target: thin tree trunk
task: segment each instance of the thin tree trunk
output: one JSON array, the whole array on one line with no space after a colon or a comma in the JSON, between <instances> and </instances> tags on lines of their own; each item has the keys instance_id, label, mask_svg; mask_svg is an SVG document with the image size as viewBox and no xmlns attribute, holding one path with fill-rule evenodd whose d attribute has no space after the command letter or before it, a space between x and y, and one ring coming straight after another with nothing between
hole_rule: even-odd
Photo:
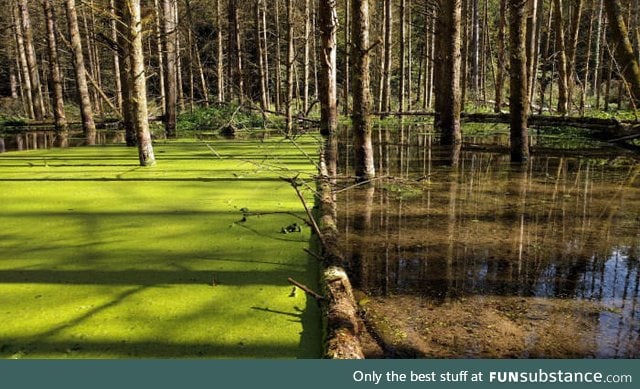
<instances>
[{"instance_id":1,"label":"thin tree trunk","mask_svg":"<svg viewBox=\"0 0 640 389\"><path fill-rule=\"evenodd\" d=\"M279 0L275 0L275 13L276 35L276 55L275 74L276 106L276 112L282 112L282 93L281 88L282 84L281 75L282 64L281 55L280 28L279 7Z\"/></svg>"},{"instance_id":2,"label":"thin tree trunk","mask_svg":"<svg viewBox=\"0 0 640 389\"><path fill-rule=\"evenodd\" d=\"M125 0L114 0L114 9L118 20L116 24L117 32L118 53L120 64L120 72L119 77L122 90L122 108L123 124L125 131L126 146L133 147L137 145L137 137L135 129L135 124L131 91L132 83L131 76L132 72L131 47L131 42L128 36L129 19L130 15L126 10L126 4Z\"/></svg>"},{"instance_id":3,"label":"thin tree trunk","mask_svg":"<svg viewBox=\"0 0 640 389\"><path fill-rule=\"evenodd\" d=\"M67 131L67 124L65 112L63 91L61 75L59 69L58 53L57 46L56 35L57 35L55 14L51 0L42 0L42 4L46 20L48 56L49 56L49 71L51 74L51 78L53 89L53 110L56 132Z\"/></svg>"},{"instance_id":4,"label":"thin tree trunk","mask_svg":"<svg viewBox=\"0 0 640 389\"><path fill-rule=\"evenodd\" d=\"M85 44L86 52L86 62L87 67L86 69L93 79L96 79L96 70L95 70L92 39L89 26L87 20L84 3L81 1L80 14L82 18L82 22L84 27ZM90 92L90 96L93 103L93 107L94 113L100 115L101 111L100 100L98 93L94 88Z\"/></svg>"},{"instance_id":5,"label":"thin tree trunk","mask_svg":"<svg viewBox=\"0 0 640 389\"><path fill-rule=\"evenodd\" d=\"M140 7L140 0L126 0L127 4L127 9L130 13L129 22L129 40L131 43L131 56L132 62L130 79L132 83L131 88L131 92L133 107L133 115L138 144L138 149L139 161L141 166L151 166L155 165L155 158L150 135L148 119L146 91L146 82L143 51L142 36L143 35Z\"/></svg>"},{"instance_id":6,"label":"thin tree trunk","mask_svg":"<svg viewBox=\"0 0 640 389\"><path fill-rule=\"evenodd\" d=\"M602 50L601 48L603 24L603 16L604 0L598 0L598 11L596 33L596 37L594 51L595 54L593 71L594 73L592 78L591 91L591 95L593 96L599 84L600 61L602 57Z\"/></svg>"},{"instance_id":7,"label":"thin tree trunk","mask_svg":"<svg viewBox=\"0 0 640 389\"><path fill-rule=\"evenodd\" d=\"M16 48L19 61L18 60L19 74L21 76L22 82L20 83L23 94L23 104L27 115L31 118L35 118L34 106L32 93L30 76L27 63L22 30L22 26L19 9L16 5L16 7L12 7L13 11L14 27L14 32L16 43Z\"/></svg>"},{"instance_id":8,"label":"thin tree trunk","mask_svg":"<svg viewBox=\"0 0 640 389\"><path fill-rule=\"evenodd\" d=\"M576 81L577 72L576 69L576 55L580 30L580 23L582 14L583 4L583 0L574 0L573 5L574 5L571 23L570 36L570 40L567 46L567 56L568 86L568 98L569 104L573 104L573 94Z\"/></svg>"},{"instance_id":9,"label":"thin tree trunk","mask_svg":"<svg viewBox=\"0 0 640 389\"><path fill-rule=\"evenodd\" d=\"M293 99L294 65L295 56L294 49L294 35L293 27L294 29L293 12L293 0L287 0L286 6L287 20L287 55L286 88L287 94L285 103L286 125L286 133L291 134L293 129L292 106Z\"/></svg>"},{"instance_id":10,"label":"thin tree trunk","mask_svg":"<svg viewBox=\"0 0 640 389\"><path fill-rule=\"evenodd\" d=\"M224 56L223 45L222 24L221 9L221 0L216 0L215 6L216 8L215 14L216 22L216 87L217 99L218 103L224 102L224 67L223 60Z\"/></svg>"},{"instance_id":11,"label":"thin tree trunk","mask_svg":"<svg viewBox=\"0 0 640 389\"><path fill-rule=\"evenodd\" d=\"M400 0L399 19L400 26L399 47L399 77L400 75L398 93L398 111L402 113L405 109L406 72L406 0Z\"/></svg>"},{"instance_id":12,"label":"thin tree trunk","mask_svg":"<svg viewBox=\"0 0 640 389\"><path fill-rule=\"evenodd\" d=\"M345 0L344 34L345 47L344 52L345 52L343 86L343 112L346 116L349 112L350 80L351 73L350 68L350 64L352 60L351 49L351 39L352 34L351 31L352 27L350 14L352 10L349 4L349 0Z\"/></svg>"},{"instance_id":13,"label":"thin tree trunk","mask_svg":"<svg viewBox=\"0 0 640 389\"><path fill-rule=\"evenodd\" d=\"M593 33L593 26L596 13L594 11L594 7L596 3L596 0L591 1L592 6L591 8L592 12L591 13L588 34L587 52L586 54L584 76L581 87L580 104L580 115L584 115L585 111L585 104L587 89L589 85L589 78L591 58L592 53Z\"/></svg>"},{"instance_id":14,"label":"thin tree trunk","mask_svg":"<svg viewBox=\"0 0 640 389\"><path fill-rule=\"evenodd\" d=\"M537 15L538 11L537 6L537 0L527 0L526 31L526 42L527 76L526 80L527 96L531 96L536 76L535 64L537 56L536 32L537 20ZM528 105L532 102L528 101Z\"/></svg>"},{"instance_id":15,"label":"thin tree trunk","mask_svg":"<svg viewBox=\"0 0 640 389\"><path fill-rule=\"evenodd\" d=\"M180 44L179 23L179 10L177 0L174 0L172 13L174 17L174 24L176 29L175 38L175 44L176 60L175 64L176 70L176 79L177 101L177 108L180 112L185 110L184 85L183 81L182 52Z\"/></svg>"},{"instance_id":16,"label":"thin tree trunk","mask_svg":"<svg viewBox=\"0 0 640 389\"><path fill-rule=\"evenodd\" d=\"M610 25L611 37L614 43L617 65L627 84L635 107L640 107L640 68L629 39L627 27L623 18L622 12L619 0L610 0L606 2L607 17Z\"/></svg>"},{"instance_id":17,"label":"thin tree trunk","mask_svg":"<svg viewBox=\"0 0 640 389\"><path fill-rule=\"evenodd\" d=\"M114 87L116 95L116 106L122 111L123 101L121 80L119 76L120 72L120 62L118 53L115 51L113 56L114 76ZM110 8L109 10L111 18L110 20L111 38L114 43L118 41L116 22L117 24L114 0L110 0ZM162 57L162 50L160 46L159 39L160 35L158 30L157 32L158 46L158 55L160 59ZM157 0L155 0L156 19L158 20L157 13ZM161 80L161 97L164 93L164 89ZM162 65L160 62L160 72L162 72Z\"/></svg>"},{"instance_id":18,"label":"thin tree trunk","mask_svg":"<svg viewBox=\"0 0 640 389\"><path fill-rule=\"evenodd\" d=\"M18 88L19 90L18 81L16 70L14 65L10 65L9 67L10 87L11 98L14 99L18 99L19 97Z\"/></svg>"},{"instance_id":19,"label":"thin tree trunk","mask_svg":"<svg viewBox=\"0 0 640 389\"><path fill-rule=\"evenodd\" d=\"M176 44L177 28L175 14L177 5L175 0L162 0L162 11L163 21L162 25L164 53L165 105L164 114L165 124L165 134L167 138L176 138L177 107L178 91L177 68L177 49Z\"/></svg>"},{"instance_id":20,"label":"thin tree trunk","mask_svg":"<svg viewBox=\"0 0 640 389\"><path fill-rule=\"evenodd\" d=\"M495 99L494 112L498 113L501 112L504 83L504 75L506 71L505 39L506 15L506 0L500 0L499 11L499 20L497 40L498 48L497 70L496 74L495 91Z\"/></svg>"},{"instance_id":21,"label":"thin tree trunk","mask_svg":"<svg viewBox=\"0 0 640 389\"><path fill-rule=\"evenodd\" d=\"M385 27L384 40L384 63L382 101L382 110L387 112L391 110L390 102L391 90L391 73L392 59L391 55L392 39L392 0L385 0L385 14L384 23Z\"/></svg>"},{"instance_id":22,"label":"thin tree trunk","mask_svg":"<svg viewBox=\"0 0 640 389\"><path fill-rule=\"evenodd\" d=\"M510 95L509 99L510 103L510 138L511 162L523 162L527 160L529 156L528 134L527 123L527 94L527 70L526 27L526 11L522 0L509 0L510 20Z\"/></svg>"},{"instance_id":23,"label":"thin tree trunk","mask_svg":"<svg viewBox=\"0 0 640 389\"><path fill-rule=\"evenodd\" d=\"M268 108L267 95L267 83L264 60L265 56L265 48L263 47L262 36L260 28L261 22L261 4L263 0L256 0L255 7L255 21L256 45L258 49L258 69L260 93L260 102L262 110L266 110Z\"/></svg>"},{"instance_id":24,"label":"thin tree trunk","mask_svg":"<svg viewBox=\"0 0 640 389\"><path fill-rule=\"evenodd\" d=\"M569 108L568 105L568 74L563 22L563 14L561 0L553 0L554 6L555 24L556 46L558 61L558 86L559 92L557 109L559 114L567 114Z\"/></svg>"},{"instance_id":25,"label":"thin tree trunk","mask_svg":"<svg viewBox=\"0 0 640 389\"><path fill-rule=\"evenodd\" d=\"M356 180L360 182L369 180L375 177L375 169L372 146L370 112L371 108L369 62L369 7L368 0L351 0L352 28L351 34L353 69L353 107L352 118L354 135L355 169Z\"/></svg>"},{"instance_id":26,"label":"thin tree trunk","mask_svg":"<svg viewBox=\"0 0 640 389\"><path fill-rule=\"evenodd\" d=\"M305 10L304 33L304 47L303 70L303 111L306 115L309 105L309 88L310 66L310 35L311 25L310 0L305 0L305 5L304 12Z\"/></svg>"},{"instance_id":27,"label":"thin tree trunk","mask_svg":"<svg viewBox=\"0 0 640 389\"><path fill-rule=\"evenodd\" d=\"M267 32L268 28L267 23L267 4L266 0L262 0L262 11L263 41L264 63L263 61L265 76L265 83L267 108L271 105L270 90L269 84L270 84L269 66L269 62L268 37Z\"/></svg>"},{"instance_id":28,"label":"thin tree trunk","mask_svg":"<svg viewBox=\"0 0 640 389\"><path fill-rule=\"evenodd\" d=\"M43 120L45 115L44 103L38 70L34 46L33 45L33 37L27 0L18 0L18 5L20 9L22 26L23 40L25 49L26 59L31 87L32 98L35 118L37 120Z\"/></svg>"},{"instance_id":29,"label":"thin tree trunk","mask_svg":"<svg viewBox=\"0 0 640 389\"><path fill-rule=\"evenodd\" d=\"M460 81L461 53L461 0L439 0L439 8L440 14L437 19L436 32L435 63L437 67L434 77L435 95L435 115L434 124L436 129L440 134L440 144L456 146L461 143L460 121L461 101Z\"/></svg>"},{"instance_id":30,"label":"thin tree trunk","mask_svg":"<svg viewBox=\"0 0 640 389\"><path fill-rule=\"evenodd\" d=\"M321 112L321 133L326 136L330 136L335 133L337 126L337 64L336 57L338 18L336 10L337 0L319 0L318 5L319 26L321 37L321 71L319 79Z\"/></svg>"},{"instance_id":31,"label":"thin tree trunk","mask_svg":"<svg viewBox=\"0 0 640 389\"><path fill-rule=\"evenodd\" d=\"M479 68L480 46L479 44L480 34L479 9L478 0L472 0L472 22L471 45L471 81L470 83L472 98L477 99L477 95L479 88Z\"/></svg>"},{"instance_id":32,"label":"thin tree trunk","mask_svg":"<svg viewBox=\"0 0 640 389\"><path fill-rule=\"evenodd\" d=\"M83 52L78 23L77 14L75 6L75 0L65 0L70 41L73 55L74 67L76 78L76 83L79 103L83 126L84 135L88 144L91 145L95 144L96 138L96 130L86 76L86 70L84 62Z\"/></svg>"}]
</instances>

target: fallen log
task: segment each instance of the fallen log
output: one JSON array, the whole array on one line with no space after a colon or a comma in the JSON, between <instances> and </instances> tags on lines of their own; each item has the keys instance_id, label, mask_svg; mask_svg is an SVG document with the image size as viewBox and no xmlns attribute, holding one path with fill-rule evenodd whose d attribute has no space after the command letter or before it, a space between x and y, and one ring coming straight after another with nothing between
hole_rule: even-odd
<instances>
[{"instance_id":1,"label":"fallen log","mask_svg":"<svg viewBox=\"0 0 640 389\"><path fill-rule=\"evenodd\" d=\"M332 359L363 359L364 355L360 339L360 333L365 327L359 315L351 284L344 268L345 260L338 244L338 232L335 219L335 203L333 199L333 188L330 181L326 164L322 154L320 166L320 175L317 181L316 208L319 220L318 224L323 241L320 247L324 268L321 282L325 300L322 305L326 320L325 347L325 357Z\"/></svg>"}]
</instances>

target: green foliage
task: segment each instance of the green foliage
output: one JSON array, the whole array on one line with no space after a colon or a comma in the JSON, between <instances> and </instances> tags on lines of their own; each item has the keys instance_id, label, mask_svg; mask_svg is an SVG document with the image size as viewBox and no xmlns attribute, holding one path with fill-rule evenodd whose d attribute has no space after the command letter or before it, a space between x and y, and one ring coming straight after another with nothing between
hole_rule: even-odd
<instances>
[{"instance_id":1,"label":"green foliage","mask_svg":"<svg viewBox=\"0 0 640 389\"><path fill-rule=\"evenodd\" d=\"M302 293L291 296L288 276L314 288L317 283L317 261L301 251L308 246L309 230L303 225L300 232L281 234L281 227L299 222L304 213L294 190L278 176L300 173L300 178L311 179L316 169L301 151L281 138L266 138L264 142L230 141L170 141L155 144L158 166L146 170L137 166L137 150L119 145L0 153L0 202L5 205L0 217L0 323L0 358L274 358L319 357L321 352L321 322L317 305ZM318 142L307 136L298 138L298 145L312 155ZM258 214L241 222L244 207Z\"/></svg>"},{"instance_id":2,"label":"green foliage","mask_svg":"<svg viewBox=\"0 0 640 389\"><path fill-rule=\"evenodd\" d=\"M211 105L208 107L197 107L192 111L186 111L180 114L177 123L177 129L179 132L200 131L217 131L229 125L233 126L236 129L247 129L265 127L265 122L263 116L257 111L253 111L235 104L222 104L218 105Z\"/></svg>"}]
</instances>

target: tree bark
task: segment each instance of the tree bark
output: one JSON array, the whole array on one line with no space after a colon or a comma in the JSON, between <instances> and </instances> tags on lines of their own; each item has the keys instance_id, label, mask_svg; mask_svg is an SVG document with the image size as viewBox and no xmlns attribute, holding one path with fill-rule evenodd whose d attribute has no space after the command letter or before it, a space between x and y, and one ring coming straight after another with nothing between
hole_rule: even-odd
<instances>
[{"instance_id":1,"label":"tree bark","mask_svg":"<svg viewBox=\"0 0 640 389\"><path fill-rule=\"evenodd\" d=\"M337 0L318 1L318 11L322 50L320 55L321 67L319 87L320 87L321 121L320 128L323 135L330 136L335 133L337 126L337 66L336 55L338 19L336 10Z\"/></svg>"},{"instance_id":2,"label":"tree bark","mask_svg":"<svg viewBox=\"0 0 640 389\"><path fill-rule=\"evenodd\" d=\"M311 27L310 0L305 0L305 6L304 35L304 47L303 70L303 111L306 115L309 105L309 88L310 66L310 40Z\"/></svg>"},{"instance_id":3,"label":"tree bark","mask_svg":"<svg viewBox=\"0 0 640 389\"><path fill-rule=\"evenodd\" d=\"M568 86L568 100L571 105L573 101L573 95L576 79L576 55L579 38L580 28L580 24L583 6L583 0L575 0L573 3L573 12L571 21L570 36L570 40L567 45L567 56Z\"/></svg>"},{"instance_id":4,"label":"tree bark","mask_svg":"<svg viewBox=\"0 0 640 389\"><path fill-rule=\"evenodd\" d=\"M23 102L25 113L31 118L35 118L33 99L31 89L31 82L26 59L26 55L24 45L24 40L22 31L20 15L18 7L13 7L13 21L14 33L16 44L16 48L18 60L17 62L19 71L18 73L22 82L20 83L23 94Z\"/></svg>"},{"instance_id":5,"label":"tree bark","mask_svg":"<svg viewBox=\"0 0 640 389\"><path fill-rule=\"evenodd\" d=\"M59 69L58 51L56 37L57 31L56 26L54 9L51 0L42 0L42 4L46 20L48 56L49 58L49 71L51 75L51 81L53 88L53 110L56 132L67 131L67 124L65 112L63 91L61 75Z\"/></svg>"},{"instance_id":6,"label":"tree bark","mask_svg":"<svg viewBox=\"0 0 640 389\"><path fill-rule=\"evenodd\" d=\"M175 22L176 0L162 0L163 28L164 63L165 95L164 122L165 120L165 134L167 138L176 138L177 106L178 92L177 69L177 53L176 46L177 26Z\"/></svg>"},{"instance_id":7,"label":"tree bark","mask_svg":"<svg viewBox=\"0 0 640 389\"><path fill-rule=\"evenodd\" d=\"M506 17L506 0L500 0L499 11L499 20L497 36L498 51L496 79L495 84L495 99L494 112L497 113L501 112L504 83L504 77L506 70L505 39Z\"/></svg>"},{"instance_id":8,"label":"tree bark","mask_svg":"<svg viewBox=\"0 0 640 389\"><path fill-rule=\"evenodd\" d=\"M640 106L640 69L637 58L635 57L628 34L628 30L623 17L620 2L619 0L610 0L605 3L610 27L611 35L615 48L617 65L625 80L636 108Z\"/></svg>"},{"instance_id":9,"label":"tree bark","mask_svg":"<svg viewBox=\"0 0 640 389\"><path fill-rule=\"evenodd\" d=\"M140 7L140 0L127 0L127 9L130 14L128 19L129 23L128 30L129 34L128 37L131 44L131 58L132 62L130 79L131 83L131 99L134 123L137 137L139 161L141 166L151 166L155 165L155 158L150 135L148 119L146 91L146 81L142 41L142 27Z\"/></svg>"},{"instance_id":10,"label":"tree bark","mask_svg":"<svg viewBox=\"0 0 640 389\"><path fill-rule=\"evenodd\" d=\"M260 92L260 105L263 111L268 109L267 94L268 94L264 60L265 56L265 49L263 46L261 27L261 18L262 0L256 0L255 5L254 15L256 46L258 50L258 72Z\"/></svg>"},{"instance_id":11,"label":"tree bark","mask_svg":"<svg viewBox=\"0 0 640 389\"><path fill-rule=\"evenodd\" d=\"M117 38L120 69L119 77L122 90L122 108L123 124L125 131L126 146L133 147L137 145L137 138L135 128L131 86L132 86L131 76L132 72L131 47L131 42L128 36L129 14L126 10L126 4L124 0L114 0L114 8L117 19L116 27L117 29Z\"/></svg>"},{"instance_id":12,"label":"tree bark","mask_svg":"<svg viewBox=\"0 0 640 389\"><path fill-rule=\"evenodd\" d=\"M34 46L33 45L33 36L27 0L18 0L18 5L20 9L20 20L22 24L23 41L25 50L27 64L31 86L31 90L35 119L38 120L43 120L45 115L44 103L38 70Z\"/></svg>"},{"instance_id":13,"label":"tree bark","mask_svg":"<svg viewBox=\"0 0 640 389\"><path fill-rule=\"evenodd\" d=\"M76 83L84 134L88 145L94 145L96 140L96 130L86 76L86 71L80 34L78 24L77 14L75 4L75 0L65 0L70 41L73 55L74 67L76 78Z\"/></svg>"},{"instance_id":14,"label":"tree bark","mask_svg":"<svg viewBox=\"0 0 640 389\"><path fill-rule=\"evenodd\" d=\"M292 109L293 95L293 84L295 53L294 54L293 8L293 0L287 0L286 6L287 20L287 53L286 90L287 94L285 103L286 125L286 133L291 135L293 127Z\"/></svg>"},{"instance_id":15,"label":"tree bark","mask_svg":"<svg viewBox=\"0 0 640 389\"><path fill-rule=\"evenodd\" d=\"M461 53L461 43L460 39L461 27L461 0L439 0L439 9L440 13L436 25L436 35L435 58L436 69L434 77L435 95L435 117L434 124L435 128L440 134L440 141L442 145L455 145L461 143L460 121L461 101L460 81Z\"/></svg>"},{"instance_id":16,"label":"tree bark","mask_svg":"<svg viewBox=\"0 0 640 389\"><path fill-rule=\"evenodd\" d=\"M114 87L116 95L116 105L118 109L122 110L123 103L122 86L120 76L120 61L118 53L116 49L113 56L114 76ZM113 42L118 42L116 13L114 4L114 0L110 0L110 7L109 11L111 16L110 24L111 32L111 38ZM158 55L161 59L162 50L158 42ZM161 96L164 96L164 89L161 78ZM157 0L155 0L155 7L157 12ZM160 72L162 72L162 63L160 63ZM160 35L158 30L157 35L158 40Z\"/></svg>"},{"instance_id":17,"label":"tree bark","mask_svg":"<svg viewBox=\"0 0 640 389\"><path fill-rule=\"evenodd\" d=\"M216 8L216 77L217 100L219 104L224 101L224 70L223 57L224 59L223 43L221 9L221 0L216 0L215 6Z\"/></svg>"},{"instance_id":18,"label":"tree bark","mask_svg":"<svg viewBox=\"0 0 640 389\"><path fill-rule=\"evenodd\" d=\"M565 43L563 21L563 13L561 0L553 0L554 6L555 26L556 42L556 46L558 62L558 93L559 91L557 109L559 114L564 114L568 113L569 106L568 97L568 77L567 60Z\"/></svg>"},{"instance_id":19,"label":"tree bark","mask_svg":"<svg viewBox=\"0 0 640 389\"><path fill-rule=\"evenodd\" d=\"M375 177L375 172L371 134L371 123L370 119L371 103L370 89L369 60L369 11L368 0L351 0L352 28L351 34L353 67L352 72L353 103L352 118L354 135L355 169L356 180L360 182L369 180Z\"/></svg>"},{"instance_id":20,"label":"tree bark","mask_svg":"<svg viewBox=\"0 0 640 389\"><path fill-rule=\"evenodd\" d=\"M526 12L522 0L509 0L510 16L511 20L510 25L510 103L510 138L511 162L525 162L529 156L528 134L527 123L528 108L527 98L528 94L527 85L526 30Z\"/></svg>"},{"instance_id":21,"label":"tree bark","mask_svg":"<svg viewBox=\"0 0 640 389\"><path fill-rule=\"evenodd\" d=\"M391 109L390 103L391 89L391 75L392 57L391 53L392 43L392 0L384 0L385 14L384 22L385 26L384 43L384 62L383 79L382 102L383 111L390 111Z\"/></svg>"},{"instance_id":22,"label":"tree bark","mask_svg":"<svg viewBox=\"0 0 640 389\"><path fill-rule=\"evenodd\" d=\"M228 41L228 52L229 60L228 64L229 68L229 76L228 77L232 84L232 93L237 98L239 103L243 103L244 99L244 87L243 64L243 57L241 51L241 33L239 25L238 0L229 0L228 9L229 30Z\"/></svg>"},{"instance_id":23,"label":"tree bark","mask_svg":"<svg viewBox=\"0 0 640 389\"><path fill-rule=\"evenodd\" d=\"M275 103L277 112L281 112L282 104L282 96L281 87L282 83L281 76L281 69L282 65L281 56L280 28L279 7L279 0L275 0L275 18L276 32L275 36L276 40L276 48L275 79L275 89L276 99Z\"/></svg>"},{"instance_id":24,"label":"tree bark","mask_svg":"<svg viewBox=\"0 0 640 389\"><path fill-rule=\"evenodd\" d=\"M406 0L400 0L399 17L400 30L399 39L399 85L397 93L398 93L398 111L403 112L405 109L405 100L406 78Z\"/></svg>"}]
</instances>

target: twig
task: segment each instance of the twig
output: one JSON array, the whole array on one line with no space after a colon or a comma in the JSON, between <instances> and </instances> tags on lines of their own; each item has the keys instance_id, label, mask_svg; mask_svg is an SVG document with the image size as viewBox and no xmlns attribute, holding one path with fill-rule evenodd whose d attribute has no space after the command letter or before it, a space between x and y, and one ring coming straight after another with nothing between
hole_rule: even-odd
<instances>
[{"instance_id":1,"label":"twig","mask_svg":"<svg viewBox=\"0 0 640 389\"><path fill-rule=\"evenodd\" d=\"M388 176L379 176L381 177L376 177L372 179L360 182L357 183L333 192L335 194L343 192L357 187L371 183L375 181L387 178L391 178Z\"/></svg>"},{"instance_id":2,"label":"twig","mask_svg":"<svg viewBox=\"0 0 640 389\"><path fill-rule=\"evenodd\" d=\"M288 276L288 282L304 291L318 301L322 301L326 300L325 297L317 293L306 286L296 281L292 278Z\"/></svg>"},{"instance_id":3,"label":"twig","mask_svg":"<svg viewBox=\"0 0 640 389\"><path fill-rule=\"evenodd\" d=\"M319 255L306 248L303 248L303 252L304 250L305 252L319 261L323 261L323 258Z\"/></svg>"},{"instance_id":4,"label":"twig","mask_svg":"<svg viewBox=\"0 0 640 389\"><path fill-rule=\"evenodd\" d=\"M294 189L303 206L308 217L312 228L317 235L323 247L327 248L327 245L323 235L319 227L308 206L298 187L299 185L296 180L297 176L293 178L282 178L284 181L289 182Z\"/></svg>"},{"instance_id":5,"label":"twig","mask_svg":"<svg viewBox=\"0 0 640 389\"><path fill-rule=\"evenodd\" d=\"M219 158L219 159L223 159L222 158L219 153L214 150L208 143L205 143L205 146L209 148L213 154Z\"/></svg>"}]
</instances>

